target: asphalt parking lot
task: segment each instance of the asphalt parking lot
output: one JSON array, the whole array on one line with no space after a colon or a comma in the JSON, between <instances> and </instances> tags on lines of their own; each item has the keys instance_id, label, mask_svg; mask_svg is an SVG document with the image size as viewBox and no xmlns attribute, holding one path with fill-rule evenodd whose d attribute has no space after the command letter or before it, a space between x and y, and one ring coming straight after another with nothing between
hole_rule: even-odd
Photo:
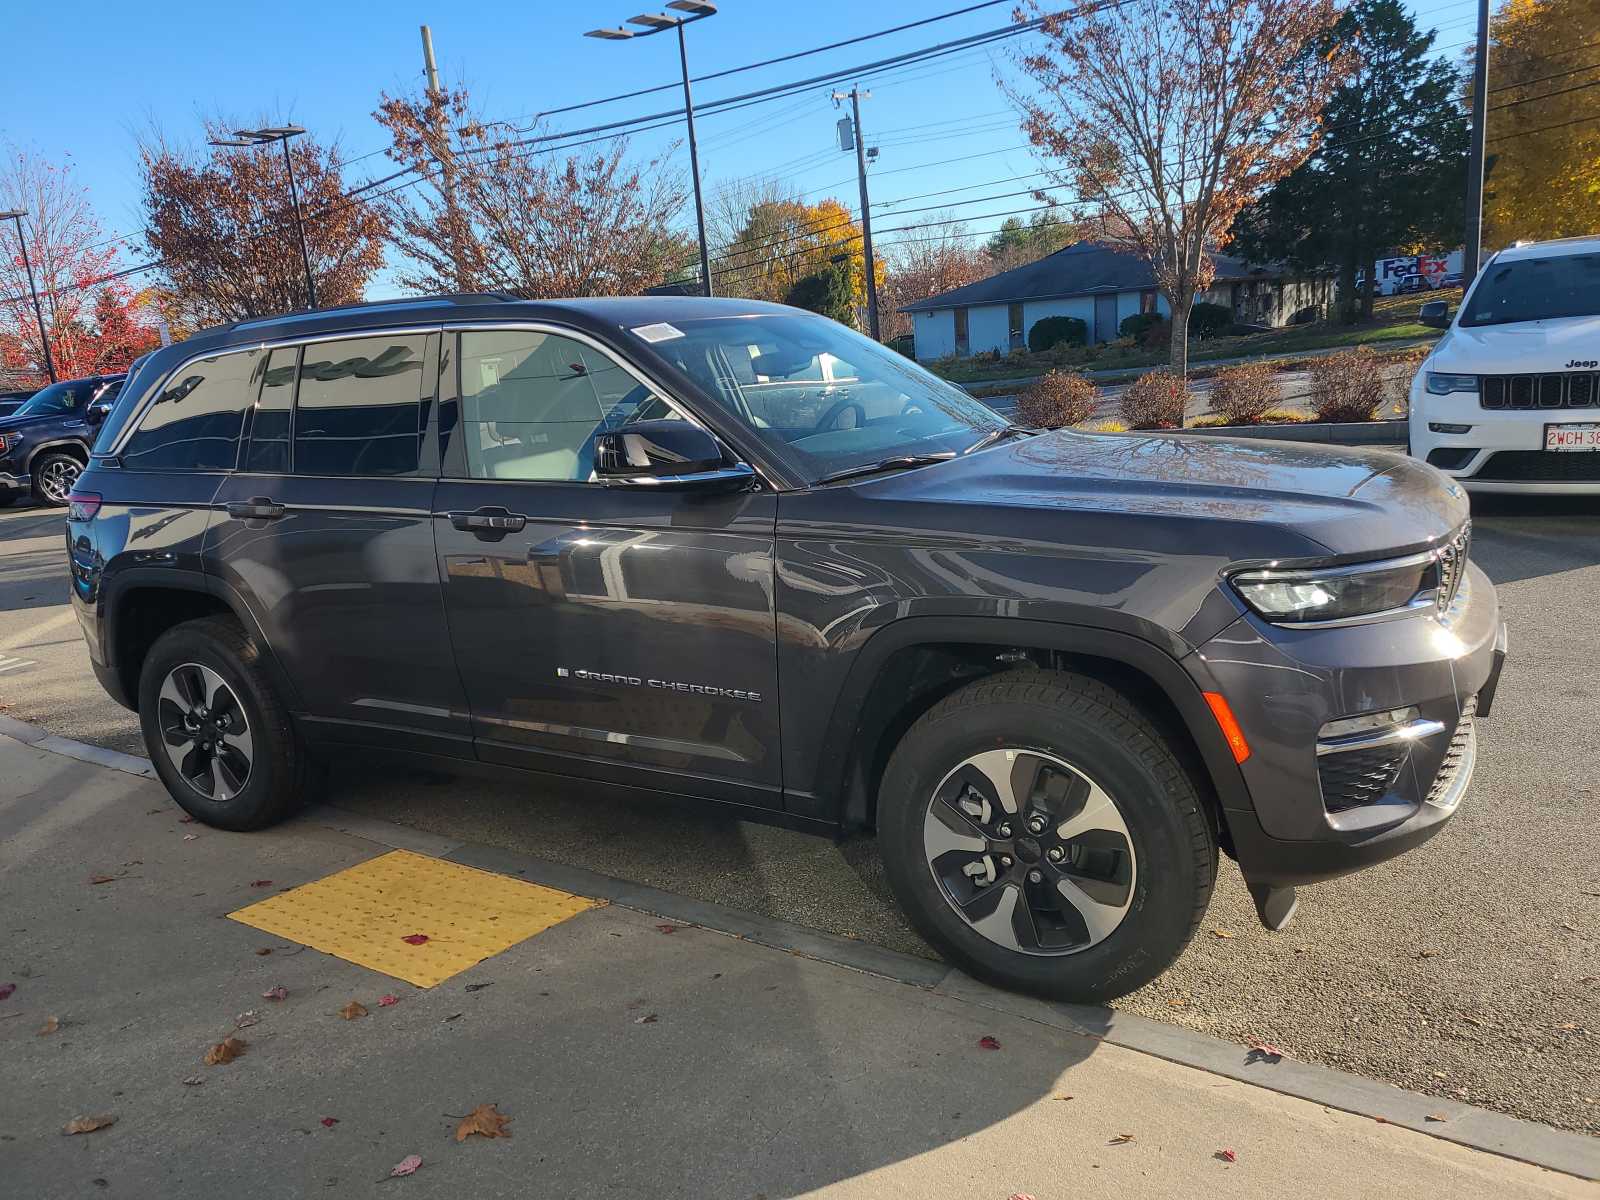
<instances>
[{"instance_id":1,"label":"asphalt parking lot","mask_svg":"<svg viewBox=\"0 0 1600 1200\"><path fill-rule=\"evenodd\" d=\"M1478 774L1457 818L1427 846L1390 864L1303 892L1298 923L1278 936L1260 929L1236 872L1226 865L1202 932L1172 971L1117 1007L1237 1042L1267 1039L1292 1056L1573 1130L1600 1133L1600 740L1596 597L1600 592L1600 500L1484 500L1475 503L1475 558L1500 587L1512 651L1493 717L1482 724ZM335 771L332 802L359 812L919 954L929 953L894 910L870 842L832 843L786 832L620 800L595 789L559 793L499 782L343 768ZM59 512L17 508L0 512L0 712L80 740L136 753L142 750L134 718L105 698L91 676L75 621L67 608Z\"/></svg>"}]
</instances>

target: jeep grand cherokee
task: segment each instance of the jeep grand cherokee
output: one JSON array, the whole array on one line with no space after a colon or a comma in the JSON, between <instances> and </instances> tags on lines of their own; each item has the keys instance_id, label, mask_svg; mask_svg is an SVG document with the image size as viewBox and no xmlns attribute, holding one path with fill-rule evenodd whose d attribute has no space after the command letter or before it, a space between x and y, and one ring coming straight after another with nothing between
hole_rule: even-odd
<instances>
[{"instance_id":1,"label":"jeep grand cherokee","mask_svg":"<svg viewBox=\"0 0 1600 1200\"><path fill-rule=\"evenodd\" d=\"M1452 817L1473 770L1475 717L1487 716L1505 644L1494 589L1471 561L1465 495L1433 468L1397 455L1174 435L1093 435L1023 430L900 356L834 323L778 305L660 297L533 303L487 295L361 306L234 324L157 352L123 393L72 496L67 534L74 602L99 679L139 715L155 768L177 802L201 820L236 831L274 823L315 791L327 762L359 750L420 762L463 760L720 805L728 814L831 835L874 829L898 900L927 940L960 966L1000 984L1083 1001L1116 996L1150 981L1179 955L1207 909L1220 849L1237 861L1270 928L1292 916L1295 885L1340 875L1417 846Z\"/></svg>"}]
</instances>

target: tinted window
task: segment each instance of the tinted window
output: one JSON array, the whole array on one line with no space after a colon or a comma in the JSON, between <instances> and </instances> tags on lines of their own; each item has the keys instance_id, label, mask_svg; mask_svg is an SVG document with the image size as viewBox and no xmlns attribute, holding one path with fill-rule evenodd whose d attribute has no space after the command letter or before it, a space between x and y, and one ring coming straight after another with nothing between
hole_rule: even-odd
<instances>
[{"instance_id":1,"label":"tinted window","mask_svg":"<svg viewBox=\"0 0 1600 1200\"><path fill-rule=\"evenodd\" d=\"M633 420L675 416L658 397L609 357L573 339L526 329L462 334L461 351L462 428L470 477L544 481L588 481L593 471L593 442L598 433Z\"/></svg>"},{"instance_id":2,"label":"tinted window","mask_svg":"<svg viewBox=\"0 0 1600 1200\"><path fill-rule=\"evenodd\" d=\"M90 401L100 385L92 380L82 381L67 381L54 384L33 395L12 415L27 416L62 415L82 410Z\"/></svg>"},{"instance_id":3,"label":"tinted window","mask_svg":"<svg viewBox=\"0 0 1600 1200\"><path fill-rule=\"evenodd\" d=\"M296 347L281 347L271 351L263 375L262 387L253 420L243 470L279 474L289 472L290 424L298 351Z\"/></svg>"},{"instance_id":4,"label":"tinted window","mask_svg":"<svg viewBox=\"0 0 1600 1200\"><path fill-rule=\"evenodd\" d=\"M264 356L258 349L220 355L190 363L170 378L119 455L125 467L137 470L192 471L230 470L234 468L243 413L253 401L259 380L257 368Z\"/></svg>"},{"instance_id":5,"label":"tinted window","mask_svg":"<svg viewBox=\"0 0 1600 1200\"><path fill-rule=\"evenodd\" d=\"M1568 255L1497 262L1491 265L1471 292L1459 323L1463 326L1479 326L1600 314L1600 254L1574 254Z\"/></svg>"},{"instance_id":6,"label":"tinted window","mask_svg":"<svg viewBox=\"0 0 1600 1200\"><path fill-rule=\"evenodd\" d=\"M293 470L298 474L378 476L413 475L418 469L421 413L420 397L425 335L401 335L309 344L303 348L293 429Z\"/></svg>"}]
</instances>

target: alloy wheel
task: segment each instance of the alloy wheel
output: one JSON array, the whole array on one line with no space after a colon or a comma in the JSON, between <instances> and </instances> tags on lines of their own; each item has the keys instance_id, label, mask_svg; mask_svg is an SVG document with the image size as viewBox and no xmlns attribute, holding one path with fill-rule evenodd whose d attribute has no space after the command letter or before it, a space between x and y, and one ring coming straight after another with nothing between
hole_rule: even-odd
<instances>
[{"instance_id":1,"label":"alloy wheel","mask_svg":"<svg viewBox=\"0 0 1600 1200\"><path fill-rule=\"evenodd\" d=\"M56 504L65 504L77 480L82 472L82 467L74 460L61 456L45 464L39 473L39 487L46 499Z\"/></svg>"},{"instance_id":2,"label":"alloy wheel","mask_svg":"<svg viewBox=\"0 0 1600 1200\"><path fill-rule=\"evenodd\" d=\"M1053 755L1031 750L1003 749L980 752L959 763L934 790L924 821L924 847L929 869L949 906L981 936L1007 949L1031 955L1063 955L1083 951L1103 941L1119 927L1133 902L1137 861L1126 823L1112 798L1083 772Z\"/></svg>"},{"instance_id":3,"label":"alloy wheel","mask_svg":"<svg viewBox=\"0 0 1600 1200\"><path fill-rule=\"evenodd\" d=\"M201 797L223 803L236 797L249 782L253 759L253 742L247 718L234 691L214 670L201 664L185 663L171 669L159 692L157 717L165 751L173 767Z\"/></svg>"}]
</instances>

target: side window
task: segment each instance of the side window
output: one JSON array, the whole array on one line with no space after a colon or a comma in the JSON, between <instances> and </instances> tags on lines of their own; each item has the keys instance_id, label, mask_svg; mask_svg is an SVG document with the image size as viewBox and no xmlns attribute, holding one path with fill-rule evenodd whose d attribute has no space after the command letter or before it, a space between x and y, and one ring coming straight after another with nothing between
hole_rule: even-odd
<instances>
[{"instance_id":1,"label":"side window","mask_svg":"<svg viewBox=\"0 0 1600 1200\"><path fill-rule=\"evenodd\" d=\"M537 481L587 481L592 477L595 435L632 421L673 415L667 405L611 358L571 338L530 330L496 330L461 334L461 429L469 477Z\"/></svg>"},{"instance_id":2,"label":"side window","mask_svg":"<svg viewBox=\"0 0 1600 1200\"><path fill-rule=\"evenodd\" d=\"M417 334L314 343L303 346L293 424L293 468L296 474L326 475L399 476L415 474L418 468L421 427L421 379L426 336Z\"/></svg>"},{"instance_id":3,"label":"side window","mask_svg":"<svg viewBox=\"0 0 1600 1200\"><path fill-rule=\"evenodd\" d=\"M298 355L298 347L279 347L271 351L263 372L262 387L252 423L250 436L242 469L251 472L283 474L290 470L290 445L291 413Z\"/></svg>"},{"instance_id":4,"label":"side window","mask_svg":"<svg viewBox=\"0 0 1600 1200\"><path fill-rule=\"evenodd\" d=\"M191 363L173 377L148 410L119 455L125 468L136 470L193 471L221 471L234 469L243 414L253 401L259 380L258 368L265 357L258 349L225 354Z\"/></svg>"}]
</instances>

